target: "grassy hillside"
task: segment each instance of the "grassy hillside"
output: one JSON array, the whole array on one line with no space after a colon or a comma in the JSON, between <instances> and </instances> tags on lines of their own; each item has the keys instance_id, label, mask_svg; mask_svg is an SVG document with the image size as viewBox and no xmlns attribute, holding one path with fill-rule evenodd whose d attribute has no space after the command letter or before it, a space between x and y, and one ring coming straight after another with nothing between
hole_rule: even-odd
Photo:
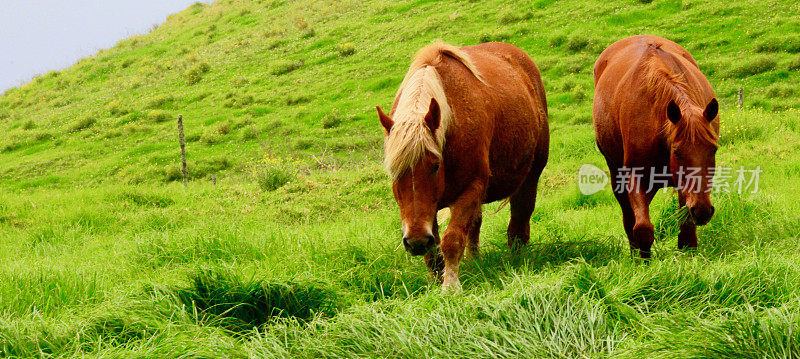
<instances>
[{"instance_id":1,"label":"grassy hillside","mask_svg":"<svg viewBox=\"0 0 800 359\"><path fill-rule=\"evenodd\" d=\"M130 38L64 71L50 72L0 97L0 355L23 357L456 357L800 357L800 299L798 257L800 163L794 158L800 141L800 6L792 1L755 2L542 0L533 2L299 1L228 1L192 5L149 34ZM540 199L532 224L532 245L513 257L504 246L508 209L484 217L481 257L466 260L461 271L464 294L443 294L429 279L421 259L408 257L399 245L399 220L388 180L380 168L382 135L373 106L388 107L415 50L437 39L460 45L503 40L526 50L542 69L551 115L551 156L540 187ZM672 39L690 50L716 90L722 109L720 166L762 168L758 193L715 193L716 216L699 231L700 249L689 253L676 251L675 195L661 193L650 208L659 239L654 262L647 266L630 259L618 209L610 190L584 197L576 188L576 172L582 163L606 166L595 145L591 124L592 66L599 53L616 39L635 34L654 34ZM186 190L181 186L175 116L185 115L191 183ZM745 110L736 110L737 88L744 87Z\"/></svg>"}]
</instances>

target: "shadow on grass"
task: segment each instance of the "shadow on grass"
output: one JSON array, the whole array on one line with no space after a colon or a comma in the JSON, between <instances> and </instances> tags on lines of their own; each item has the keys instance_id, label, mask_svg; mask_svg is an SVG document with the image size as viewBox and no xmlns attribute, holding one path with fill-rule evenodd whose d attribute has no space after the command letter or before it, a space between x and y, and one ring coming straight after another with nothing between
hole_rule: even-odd
<instances>
[{"instance_id":1,"label":"shadow on grass","mask_svg":"<svg viewBox=\"0 0 800 359\"><path fill-rule=\"evenodd\" d=\"M341 305L335 292L318 283L273 282L253 280L243 280L231 272L221 269L205 269L189 276L191 284L187 287L173 289L174 297L186 307L187 311L196 315L197 319L207 325L214 325L238 332L246 331L264 324L275 318L287 318L305 321L311 320L316 315L333 316Z\"/></svg>"},{"instance_id":2,"label":"shadow on grass","mask_svg":"<svg viewBox=\"0 0 800 359\"><path fill-rule=\"evenodd\" d=\"M506 245L482 246L480 255L467 260L463 264L460 273L466 286L488 283L492 285L502 285L501 279L509 272L521 269L532 272L537 272L546 268L580 260L595 266L605 265L610 261L628 253L627 245L623 247L623 242L613 236L604 238L578 239L570 241L558 240L550 242L531 243L524 247L512 251Z\"/></svg>"}]
</instances>

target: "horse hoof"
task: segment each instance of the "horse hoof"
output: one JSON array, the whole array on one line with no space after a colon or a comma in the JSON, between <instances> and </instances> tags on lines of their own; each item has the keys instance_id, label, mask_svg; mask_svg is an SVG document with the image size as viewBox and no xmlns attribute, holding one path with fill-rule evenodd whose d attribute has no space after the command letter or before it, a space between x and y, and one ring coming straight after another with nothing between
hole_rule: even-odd
<instances>
[{"instance_id":1,"label":"horse hoof","mask_svg":"<svg viewBox=\"0 0 800 359\"><path fill-rule=\"evenodd\" d=\"M446 283L442 285L442 290L445 292L455 293L459 293L463 291L460 281L457 281L453 283Z\"/></svg>"},{"instance_id":2,"label":"horse hoof","mask_svg":"<svg viewBox=\"0 0 800 359\"><path fill-rule=\"evenodd\" d=\"M462 290L461 284L458 278L457 274L451 273L445 273L444 280L442 286L443 291L450 292L461 292Z\"/></svg>"}]
</instances>

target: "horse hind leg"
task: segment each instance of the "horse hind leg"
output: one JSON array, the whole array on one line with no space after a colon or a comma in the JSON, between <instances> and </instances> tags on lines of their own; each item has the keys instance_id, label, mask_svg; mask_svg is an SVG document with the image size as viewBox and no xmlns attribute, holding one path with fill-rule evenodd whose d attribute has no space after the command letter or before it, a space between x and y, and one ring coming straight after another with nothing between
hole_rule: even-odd
<instances>
[{"instance_id":1,"label":"horse hind leg","mask_svg":"<svg viewBox=\"0 0 800 359\"><path fill-rule=\"evenodd\" d=\"M511 217L507 231L508 245L513 251L528 244L530 239L530 220L535 207L538 183L544 165L532 167L527 178L510 199L510 207Z\"/></svg>"}]
</instances>

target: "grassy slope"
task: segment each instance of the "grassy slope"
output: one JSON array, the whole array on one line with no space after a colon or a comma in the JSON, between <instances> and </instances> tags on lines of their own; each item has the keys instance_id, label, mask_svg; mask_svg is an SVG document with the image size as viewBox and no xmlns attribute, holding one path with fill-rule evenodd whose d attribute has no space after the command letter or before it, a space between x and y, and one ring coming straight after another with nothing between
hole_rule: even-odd
<instances>
[{"instance_id":1,"label":"grassy slope","mask_svg":"<svg viewBox=\"0 0 800 359\"><path fill-rule=\"evenodd\" d=\"M796 251L799 220L797 199L800 165L791 156L800 146L800 19L800 6L791 1L723 3L665 1L639 2L538 1L503 5L499 2L303 2L229 1L191 7L148 35L134 37L60 72L49 73L0 97L0 345L2 355L223 356L541 356L787 357L800 355ZM533 246L513 258L503 247L507 209L484 219L482 257L465 262L463 296L442 295L429 281L421 263L398 250L396 210L380 162L381 133L374 115L374 104L388 105L414 50L438 38L462 46L495 39L524 48L541 67L550 103L552 148L532 229ZM618 211L609 191L585 198L576 191L573 176L581 163L603 164L591 132L591 68L598 53L616 39L641 32L673 38L691 51L713 84L722 104L722 145L718 160L721 166L762 166L760 194L716 194L717 217L700 231L702 248L696 253L676 253L671 196L657 196L651 212L664 239L657 244L658 258L650 267L634 263L627 257ZM177 151L173 117L185 115L192 182L187 191L175 182ZM737 87L744 86L746 110L738 114L734 106ZM213 172L221 179L216 188L206 178Z\"/></svg>"}]
</instances>

